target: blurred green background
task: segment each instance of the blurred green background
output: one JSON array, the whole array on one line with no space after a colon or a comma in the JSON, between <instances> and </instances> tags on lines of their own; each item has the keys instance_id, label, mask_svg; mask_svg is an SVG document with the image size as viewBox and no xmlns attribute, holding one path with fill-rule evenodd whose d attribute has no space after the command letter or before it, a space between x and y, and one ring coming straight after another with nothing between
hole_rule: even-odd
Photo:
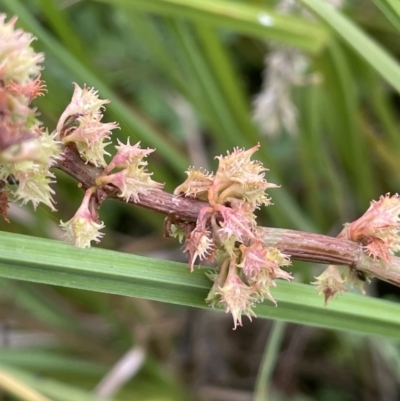
<instances>
[{"instance_id":1,"label":"blurred green background","mask_svg":"<svg viewBox=\"0 0 400 401\"><path fill-rule=\"evenodd\" d=\"M46 81L48 93L34 101L44 125L52 131L72 95L74 82L96 87L101 98L111 99L104 120L120 122L121 130L113 133L113 141L127 139L158 150L148 158L149 168L169 193L185 179L184 170L191 165L213 170L216 165L215 156L237 147L250 147L260 142L258 157L270 170L265 177L282 188L269 191L275 205L259 211L258 224L338 235L343 223L358 218L381 194L399 192L400 152L400 67L397 61L400 51L400 3L396 0L349 0L342 5L332 0L275 1L261 0L112 0L90 1L58 0L1 0L0 12L19 16L18 25L38 38L32 46L46 55L42 78ZM14 377L46 394L52 400L97 400L106 395L115 400L253 400L257 374L272 388L268 400L394 400L400 398L400 362L398 346L389 341L295 325L274 324L260 319L233 332L231 318L221 313L176 307L138 299L1 280L0 364ZM160 258L184 261L178 244L163 238L163 217L115 200L103 203L99 215L106 225L102 247ZM83 194L74 180L57 171L57 213L40 206L35 214L30 207L11 206L11 224L0 222L1 230L48 238L62 238L58 220L69 220L79 205ZM309 283L322 267L296 262L292 270L297 279ZM375 282L367 288L372 295L397 298L397 289ZM123 370L120 366L113 377L110 371L124 355L127 361L128 380L119 384ZM15 398L0 391L0 400L33 399ZM266 364L259 365L268 339ZM0 387L6 387L0 374Z\"/></svg>"}]
</instances>

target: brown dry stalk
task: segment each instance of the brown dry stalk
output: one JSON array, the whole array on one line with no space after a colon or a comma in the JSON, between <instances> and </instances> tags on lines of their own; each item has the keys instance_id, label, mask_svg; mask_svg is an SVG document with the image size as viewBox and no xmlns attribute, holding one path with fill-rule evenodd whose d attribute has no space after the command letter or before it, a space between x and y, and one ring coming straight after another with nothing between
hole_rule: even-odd
<instances>
[{"instance_id":1,"label":"brown dry stalk","mask_svg":"<svg viewBox=\"0 0 400 401\"><path fill-rule=\"evenodd\" d=\"M306 261L324 264L347 265L355 269L360 270L370 275L400 287L400 257L392 257L390 263L386 263L379 259L374 260L365 253L359 243L324 235L285 229L262 227L258 229L258 235L266 246L275 246L286 254L290 255L292 260ZM195 222L201 208L207 205L207 203L187 198L181 198L160 190L154 190L143 196L139 196L139 202L129 201L134 205L146 208L186 222ZM63 171L77 180L84 189L94 186L96 177L101 175L102 170L84 162L72 147L67 146L65 151L63 160L59 161L55 167ZM106 196L122 200L118 195L117 189L111 186L105 186L104 191Z\"/></svg>"}]
</instances>

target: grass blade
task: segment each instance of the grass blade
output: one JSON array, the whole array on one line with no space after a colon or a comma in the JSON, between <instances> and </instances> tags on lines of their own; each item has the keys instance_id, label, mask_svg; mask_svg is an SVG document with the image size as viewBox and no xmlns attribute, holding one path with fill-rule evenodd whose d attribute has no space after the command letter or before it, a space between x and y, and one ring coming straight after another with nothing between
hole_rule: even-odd
<instances>
[{"instance_id":1,"label":"grass blade","mask_svg":"<svg viewBox=\"0 0 400 401\"><path fill-rule=\"evenodd\" d=\"M163 260L158 260L94 248L88 249L73 248L69 245L55 241L1 232L0 237L0 276L8 278L136 297L195 307L205 308L205 299L211 284L204 274L204 269L198 269L192 274L188 273L186 265ZM261 317L322 327L368 334L376 334L400 339L400 306L392 302L350 294L332 301L328 307L324 308L322 298L318 296L312 286L296 283L280 282L273 294L279 306L265 303L256 307L257 314Z\"/></svg>"},{"instance_id":2,"label":"grass blade","mask_svg":"<svg viewBox=\"0 0 400 401\"><path fill-rule=\"evenodd\" d=\"M395 59L373 40L362 31L352 22L332 6L321 0L301 0L301 2L307 6L330 26L331 26L340 38L345 42L357 53L376 69L385 80L393 86L396 90L400 92L400 68Z\"/></svg>"},{"instance_id":3,"label":"grass blade","mask_svg":"<svg viewBox=\"0 0 400 401\"><path fill-rule=\"evenodd\" d=\"M154 0L145 2L141 0L94 0L109 4L133 8L143 11L153 12L160 15L178 18L185 18L197 22L204 22L211 25L230 29L238 33L250 35L266 39L271 39L312 52L319 52L328 40L327 32L320 26L292 16L278 14L265 7L242 3L223 0Z\"/></svg>"}]
</instances>

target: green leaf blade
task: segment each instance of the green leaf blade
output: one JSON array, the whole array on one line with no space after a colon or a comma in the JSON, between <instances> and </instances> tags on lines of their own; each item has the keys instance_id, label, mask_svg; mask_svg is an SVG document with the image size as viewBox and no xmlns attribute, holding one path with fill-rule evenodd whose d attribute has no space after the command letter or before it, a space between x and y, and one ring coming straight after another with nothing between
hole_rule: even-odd
<instances>
[{"instance_id":1,"label":"green leaf blade","mask_svg":"<svg viewBox=\"0 0 400 401\"><path fill-rule=\"evenodd\" d=\"M135 297L206 309L205 299L211 285L204 273L204 269L196 269L193 273L189 273L185 264L142 257L94 248L90 249L80 249L55 241L33 238L15 234L0 233L0 276L8 278ZM259 317L269 318L333 329L400 338L400 306L392 302L351 294L332 300L327 308L323 307L323 299L317 295L313 286L296 283L279 282L272 294L278 302L278 308L269 302L257 306L256 312Z\"/></svg>"}]
</instances>

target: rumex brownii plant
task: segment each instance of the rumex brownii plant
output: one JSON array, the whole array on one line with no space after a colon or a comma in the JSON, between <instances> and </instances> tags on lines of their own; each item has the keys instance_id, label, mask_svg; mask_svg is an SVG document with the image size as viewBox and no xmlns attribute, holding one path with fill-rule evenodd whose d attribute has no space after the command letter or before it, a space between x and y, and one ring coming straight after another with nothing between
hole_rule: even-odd
<instances>
[{"instance_id":1,"label":"rumex brownii plant","mask_svg":"<svg viewBox=\"0 0 400 401\"><path fill-rule=\"evenodd\" d=\"M211 306L221 307L232 314L235 328L242 324L241 315L254 316L253 306L267 298L276 304L271 291L278 279L292 280L292 275L284 269L291 265L290 258L330 264L314 283L327 302L333 296L346 290L346 285L363 287L364 282L375 276L400 286L400 262L392 255L399 249L400 199L398 195L387 194L374 202L363 216L351 223L346 223L342 232L335 238L286 230L258 227L255 212L259 207L273 205L266 190L279 188L265 178L266 169L260 161L251 160L259 145L247 150L238 148L229 153L217 157L219 164L215 173L189 168L186 180L171 194L164 192L162 184L153 180L144 159L155 150L118 141L113 158L106 150L111 133L119 124L102 122L104 106L109 101L100 99L95 89L75 84L72 100L60 117L55 130L50 132L42 126L31 103L34 98L44 94L45 86L40 77L44 56L31 48L32 35L15 29L15 17L6 23L6 15L0 15L0 213L8 221L7 210L9 201L31 202L35 209L40 202L54 211L54 190L49 184L55 184L54 168L61 169L78 180L85 191L81 204L74 216L68 222L61 222L67 241L79 247L90 247L92 241L99 242L103 235L100 230L105 226L98 218L98 210L105 199L112 197L165 214L167 233L184 241L182 250L187 254L191 271L197 261L216 264L207 274L213 283L206 300Z\"/></svg>"}]
</instances>

